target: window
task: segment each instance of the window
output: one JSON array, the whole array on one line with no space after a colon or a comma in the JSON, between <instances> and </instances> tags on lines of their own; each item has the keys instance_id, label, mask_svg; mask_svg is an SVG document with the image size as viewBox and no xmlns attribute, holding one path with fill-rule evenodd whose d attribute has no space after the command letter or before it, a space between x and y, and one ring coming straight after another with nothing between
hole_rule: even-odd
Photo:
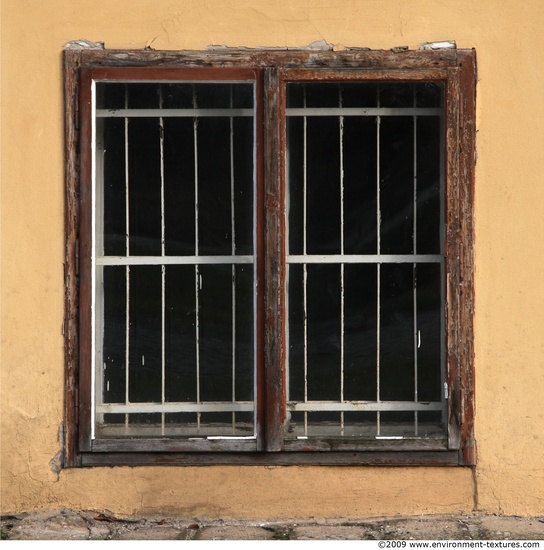
<instances>
[{"instance_id":1,"label":"window","mask_svg":"<svg viewBox=\"0 0 544 550\"><path fill-rule=\"evenodd\" d=\"M67 178L66 256L67 464L179 463L470 464L474 462L472 427L472 194L473 190L475 61L472 50L400 52L122 52L83 49L65 51Z\"/></svg>"}]
</instances>

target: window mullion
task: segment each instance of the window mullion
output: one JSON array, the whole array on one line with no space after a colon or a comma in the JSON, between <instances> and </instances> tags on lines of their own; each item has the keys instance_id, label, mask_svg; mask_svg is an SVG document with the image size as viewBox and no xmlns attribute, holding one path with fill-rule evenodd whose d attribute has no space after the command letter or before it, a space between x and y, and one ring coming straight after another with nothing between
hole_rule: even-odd
<instances>
[{"instance_id":1,"label":"window mullion","mask_svg":"<svg viewBox=\"0 0 544 550\"><path fill-rule=\"evenodd\" d=\"M265 374L264 387L266 395L265 414L265 449L269 451L281 451L283 444L283 433L285 414L285 378L286 374L285 361L285 328L286 324L285 297L286 272L285 267L285 223L284 214L285 180L285 96L281 71L277 68L269 68L264 71L264 191L265 201L264 224L264 276L266 280L264 302L264 362Z\"/></svg>"}]
</instances>

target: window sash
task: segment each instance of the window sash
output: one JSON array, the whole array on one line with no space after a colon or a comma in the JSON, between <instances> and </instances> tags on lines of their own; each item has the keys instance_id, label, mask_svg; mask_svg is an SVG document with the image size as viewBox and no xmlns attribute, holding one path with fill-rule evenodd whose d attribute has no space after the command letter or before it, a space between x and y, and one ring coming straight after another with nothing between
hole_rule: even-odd
<instances>
[{"instance_id":1,"label":"window sash","mask_svg":"<svg viewBox=\"0 0 544 550\"><path fill-rule=\"evenodd\" d=\"M193 430L179 429L179 435L218 437L237 439L249 431L248 419L243 423L238 412L253 413L251 436L243 436L255 439L256 403L254 398L250 406L242 405L236 396L238 365L236 325L237 321L237 265L251 264L255 276L255 255L237 255L236 243L234 121L240 110L233 107L233 88L239 81L210 82L214 87L223 86L225 92L230 94L231 109L168 109L164 104L162 82L155 83L160 108L138 109L129 108L129 88L134 93L142 82L132 80L124 82L124 110L97 109L98 101L96 89L108 85L94 79L90 82L94 98L92 109L94 115L93 136L93 206L94 220L93 261L94 267L92 337L93 363L92 390L93 423L91 429L91 440L100 435L114 433L124 414L124 432L128 435L172 435L177 413L196 417ZM206 227L200 223L201 206L199 195L202 184L199 173L201 158L198 144L201 134L197 123L202 116L213 116L215 120L225 119L230 126L229 143L231 256L200 255L200 235ZM194 249L196 256L177 256L167 255L166 223L172 211L166 209L165 197L167 182L167 130L164 123L165 113L178 119L180 115L192 117L192 125L194 188ZM210 403L203 390L209 384L203 378L205 352L209 346L203 332L206 325L201 310L202 279L208 268L202 266L232 268L231 370L232 402ZM137 179L130 159L131 137L129 123L135 118L144 117L160 130L153 141L159 140L160 158L155 159L155 177L160 180L160 229L160 254L148 256L132 255L133 233L142 228L136 224L134 231L130 210L133 181ZM170 307L167 282L172 278L170 266L183 266L194 267L194 283L195 381L196 387L190 391L195 401L174 403L167 395L173 392L167 376L167 311ZM136 266L160 266L161 283L160 310L160 380L149 380L149 385L161 385L160 396L143 405L141 391L135 399L131 399L133 393L132 372L138 377L138 369L143 373L145 357L143 347L141 351L142 368L135 365L134 346L131 327L134 313L131 283L140 269ZM104 160L106 152L105 130L100 123L104 118L118 118L120 112L124 121L124 160L125 256L105 255L106 188L108 184ZM114 329L106 323L106 305L115 297L106 291L104 266L114 267L125 266L125 336L123 373L124 379L124 405L118 394L112 404L103 401L110 389L106 359L106 333ZM176 79L175 84L184 84L193 95L192 103L196 107L203 84ZM212 419L219 413L231 413L233 430L224 429L224 421L214 424ZM136 427L132 422L142 422L153 418L153 426ZM250 116L255 120L256 107L244 110L243 116ZM253 164L253 188L251 194L255 196L255 158ZM254 347L255 324L249 335ZM255 81L250 81L253 91L253 103L255 103ZM114 371L119 371L121 364L112 364ZM104 414L117 415L115 422L110 415L107 421ZM255 222L251 220L251 232L254 236ZM146 351L154 352L153 346L146 345ZM255 380L255 357L253 357L253 376ZM254 121L251 127L254 135L256 126ZM149 148L154 143L146 142ZM253 297L253 311L256 302Z\"/></svg>"}]
</instances>

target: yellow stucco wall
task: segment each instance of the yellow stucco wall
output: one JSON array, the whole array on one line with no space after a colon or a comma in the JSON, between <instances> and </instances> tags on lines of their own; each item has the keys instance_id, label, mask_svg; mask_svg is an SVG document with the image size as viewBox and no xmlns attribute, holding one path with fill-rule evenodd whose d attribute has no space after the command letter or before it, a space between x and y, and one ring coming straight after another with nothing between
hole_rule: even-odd
<instances>
[{"instance_id":1,"label":"yellow stucco wall","mask_svg":"<svg viewBox=\"0 0 544 550\"><path fill-rule=\"evenodd\" d=\"M538 0L228 0L220 2L209 0L2 0L1 227L1 513L63 506L109 510L121 514L148 512L203 517L353 516L481 510L523 515L544 513L544 258L544 35L544 1ZM61 54L64 43L81 38L104 42L108 48L202 49L211 43L232 46L301 46L323 39L332 44L384 48L454 38L460 48L476 47L479 71L476 194L476 430L478 465L474 471L468 468L168 467L71 469L55 476L48 463L59 449L58 426L63 416L63 120Z\"/></svg>"}]
</instances>

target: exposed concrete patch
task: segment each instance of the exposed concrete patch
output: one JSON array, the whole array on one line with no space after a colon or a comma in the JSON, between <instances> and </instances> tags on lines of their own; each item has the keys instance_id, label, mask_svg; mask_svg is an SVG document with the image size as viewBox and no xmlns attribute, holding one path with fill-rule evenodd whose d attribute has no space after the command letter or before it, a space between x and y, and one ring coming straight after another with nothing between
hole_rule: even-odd
<instances>
[{"instance_id":1,"label":"exposed concrete patch","mask_svg":"<svg viewBox=\"0 0 544 550\"><path fill-rule=\"evenodd\" d=\"M334 529L327 525L315 525L311 526L299 526L294 528L290 538L293 540L375 540L372 529L367 527L357 526L335 526Z\"/></svg>"},{"instance_id":2,"label":"exposed concrete patch","mask_svg":"<svg viewBox=\"0 0 544 550\"><path fill-rule=\"evenodd\" d=\"M463 523L456 518L448 519L440 519L429 517L424 518L411 518L394 521L383 522L379 527L385 538L405 540L460 540L473 539L465 523Z\"/></svg>"},{"instance_id":3,"label":"exposed concrete patch","mask_svg":"<svg viewBox=\"0 0 544 550\"><path fill-rule=\"evenodd\" d=\"M186 540L187 538L186 530L181 530L173 527L155 526L149 526L123 532L118 535L113 537L116 540Z\"/></svg>"},{"instance_id":4,"label":"exposed concrete patch","mask_svg":"<svg viewBox=\"0 0 544 550\"><path fill-rule=\"evenodd\" d=\"M65 510L54 512L42 512L30 514L13 527L9 534L9 538L13 540L85 540L90 538L90 532L84 519L78 514L74 512Z\"/></svg>"},{"instance_id":5,"label":"exposed concrete patch","mask_svg":"<svg viewBox=\"0 0 544 550\"><path fill-rule=\"evenodd\" d=\"M230 46L223 44L209 44L205 49L210 51L235 50L240 50L249 51L253 50L278 51L298 51L302 50L331 51L335 50L335 45L330 43L323 39L315 41L305 46L301 46L295 47L291 46L283 47L279 46L257 47L256 48L244 46ZM338 50L346 49L343 45L339 45ZM360 48L363 49L370 49L368 48Z\"/></svg>"},{"instance_id":6,"label":"exposed concrete patch","mask_svg":"<svg viewBox=\"0 0 544 550\"><path fill-rule=\"evenodd\" d=\"M418 50L429 50L450 49L456 49L457 47L456 42L452 40L447 41L443 41L423 43L418 45Z\"/></svg>"},{"instance_id":7,"label":"exposed concrete patch","mask_svg":"<svg viewBox=\"0 0 544 550\"><path fill-rule=\"evenodd\" d=\"M481 518L480 529L482 534L482 538L500 540L534 540L544 540L544 518L525 518L492 516Z\"/></svg>"},{"instance_id":8,"label":"exposed concrete patch","mask_svg":"<svg viewBox=\"0 0 544 550\"><path fill-rule=\"evenodd\" d=\"M275 540L274 532L260 527L236 525L223 525L221 526L212 526L201 530L195 535L195 540Z\"/></svg>"},{"instance_id":9,"label":"exposed concrete patch","mask_svg":"<svg viewBox=\"0 0 544 550\"><path fill-rule=\"evenodd\" d=\"M64 422L60 422L58 431L59 445L60 449L51 460L49 463L50 468L54 474L59 475L64 466Z\"/></svg>"},{"instance_id":10,"label":"exposed concrete patch","mask_svg":"<svg viewBox=\"0 0 544 550\"><path fill-rule=\"evenodd\" d=\"M64 50L88 49L104 49L104 42L94 42L84 39L80 39L78 40L70 41L64 45Z\"/></svg>"}]
</instances>

